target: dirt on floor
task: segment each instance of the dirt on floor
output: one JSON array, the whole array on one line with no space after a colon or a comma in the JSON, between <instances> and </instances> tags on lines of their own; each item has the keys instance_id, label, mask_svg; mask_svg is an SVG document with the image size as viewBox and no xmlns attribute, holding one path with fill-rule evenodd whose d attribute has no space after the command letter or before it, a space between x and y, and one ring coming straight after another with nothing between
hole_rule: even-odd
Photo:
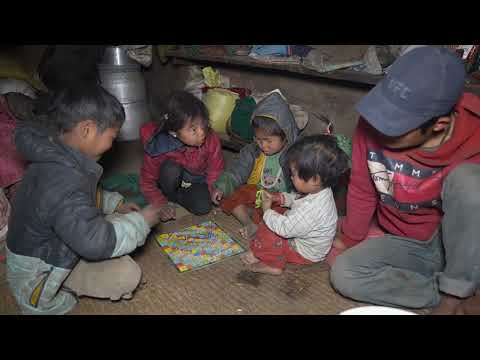
<instances>
[{"instance_id":1,"label":"dirt on floor","mask_svg":"<svg viewBox=\"0 0 480 360\"><path fill-rule=\"evenodd\" d=\"M141 266L143 273L142 283L131 300L112 301L82 297L70 315L89 314L221 314L225 315L280 314L337 314L359 304L337 295L329 284L327 266L321 263L310 266L289 266L283 275L277 277L247 272L239 257L235 256L205 268L180 274L151 235L144 246L131 255ZM248 241L243 240L238 232L239 224L235 219L220 212L200 217L186 215L175 221L163 224L158 228L156 232L167 232L177 230L207 219L213 220L236 238L246 250ZM19 310L7 287L4 263L0 265L0 314L18 314Z\"/></svg>"}]
</instances>

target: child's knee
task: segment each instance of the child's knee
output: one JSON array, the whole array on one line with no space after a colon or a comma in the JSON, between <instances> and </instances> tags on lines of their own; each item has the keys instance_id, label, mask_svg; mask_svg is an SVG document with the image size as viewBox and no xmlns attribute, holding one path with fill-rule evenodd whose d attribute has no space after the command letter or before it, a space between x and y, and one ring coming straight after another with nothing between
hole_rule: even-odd
<instances>
[{"instance_id":1,"label":"child's knee","mask_svg":"<svg viewBox=\"0 0 480 360\"><path fill-rule=\"evenodd\" d=\"M480 165L476 164L462 164L452 171L446 178L443 185L442 194L442 199L448 207L449 200L460 201L464 207L470 207L474 209L480 207L480 198L477 194L480 187Z\"/></svg>"},{"instance_id":2,"label":"child's knee","mask_svg":"<svg viewBox=\"0 0 480 360\"><path fill-rule=\"evenodd\" d=\"M132 293L136 290L140 283L142 276L142 271L140 267L130 256L126 255L118 259L115 274L116 279L112 282L114 286L113 287L109 284L105 284L106 288L110 288L110 292L108 297L113 300L120 299L128 295L130 299Z\"/></svg>"},{"instance_id":3,"label":"child's knee","mask_svg":"<svg viewBox=\"0 0 480 360\"><path fill-rule=\"evenodd\" d=\"M175 162L171 160L165 160L160 167L160 172L164 173L164 172L169 174L174 174L178 172L179 173L183 170L182 166Z\"/></svg>"},{"instance_id":4,"label":"child's knee","mask_svg":"<svg viewBox=\"0 0 480 360\"><path fill-rule=\"evenodd\" d=\"M160 175L157 185L168 199L172 201L176 202L178 187L179 189L183 168L179 164L170 160L166 160L161 166L159 171Z\"/></svg>"},{"instance_id":5,"label":"child's knee","mask_svg":"<svg viewBox=\"0 0 480 360\"><path fill-rule=\"evenodd\" d=\"M138 286L141 280L142 274L140 267L130 256L126 255L121 257L98 262L86 262L81 260L73 270L63 284L79 296L88 296L98 298L109 298L116 301L126 295L131 294Z\"/></svg>"},{"instance_id":6,"label":"child's knee","mask_svg":"<svg viewBox=\"0 0 480 360\"><path fill-rule=\"evenodd\" d=\"M233 214L244 214L248 215L248 212L249 210L247 206L243 204L238 204L240 205L235 206L232 211Z\"/></svg>"},{"instance_id":7,"label":"child's knee","mask_svg":"<svg viewBox=\"0 0 480 360\"><path fill-rule=\"evenodd\" d=\"M139 265L129 256L125 256L123 265L119 274L124 284L123 289L125 289L125 292L133 292L137 288L140 283L142 276L142 271Z\"/></svg>"},{"instance_id":8,"label":"child's knee","mask_svg":"<svg viewBox=\"0 0 480 360\"><path fill-rule=\"evenodd\" d=\"M211 211L212 207L211 203L207 201L198 201L191 205L190 209L186 209L188 210L195 215L199 216L208 214Z\"/></svg>"},{"instance_id":9,"label":"child's knee","mask_svg":"<svg viewBox=\"0 0 480 360\"><path fill-rule=\"evenodd\" d=\"M160 167L159 172L161 174L160 179L160 183L164 183L166 180L177 181L181 176L183 170L182 166L175 162L170 160L165 160Z\"/></svg>"}]
</instances>

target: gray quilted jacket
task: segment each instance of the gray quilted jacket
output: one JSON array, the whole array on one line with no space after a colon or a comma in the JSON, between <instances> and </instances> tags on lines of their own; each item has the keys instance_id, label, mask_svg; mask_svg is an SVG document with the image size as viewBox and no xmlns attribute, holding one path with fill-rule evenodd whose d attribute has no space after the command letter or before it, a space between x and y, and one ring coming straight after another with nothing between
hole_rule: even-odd
<instances>
[{"instance_id":1,"label":"gray quilted jacket","mask_svg":"<svg viewBox=\"0 0 480 360\"><path fill-rule=\"evenodd\" d=\"M7 240L7 279L11 290L23 312L30 314L62 314L68 312L76 303L74 296L63 289L62 284L79 260L96 261L120 256L131 252L138 246L143 245L150 230L142 215L137 212L126 214L113 214L123 196L117 193L107 192L97 193L97 185L103 171L102 167L79 152L63 144L45 130L37 127L29 126L20 126L15 133L15 145L30 163L13 201Z\"/></svg>"},{"instance_id":2,"label":"gray quilted jacket","mask_svg":"<svg viewBox=\"0 0 480 360\"><path fill-rule=\"evenodd\" d=\"M214 185L218 189L222 190L225 196L231 195L236 188L246 183L254 167L256 158L261 154L261 150L255 142L243 147L237 159L227 168ZM273 93L258 103L258 105L252 115L252 119L257 116L263 116L271 118L277 121L279 125L286 134L287 140L286 150L296 141L299 136L299 130L289 106L281 96L277 93ZM293 184L291 183L289 167L286 160L286 151L284 151L280 157L280 163L282 167L284 178L286 182L288 191L293 190Z\"/></svg>"}]
</instances>

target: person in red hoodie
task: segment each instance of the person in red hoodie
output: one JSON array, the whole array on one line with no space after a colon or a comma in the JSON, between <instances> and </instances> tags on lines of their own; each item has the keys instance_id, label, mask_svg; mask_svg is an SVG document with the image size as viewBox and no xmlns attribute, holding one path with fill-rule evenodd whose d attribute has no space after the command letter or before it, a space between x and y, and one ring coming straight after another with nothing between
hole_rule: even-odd
<instances>
[{"instance_id":1,"label":"person in red hoodie","mask_svg":"<svg viewBox=\"0 0 480 360\"><path fill-rule=\"evenodd\" d=\"M160 122L150 122L143 125L140 130L141 138L144 145L144 159L140 177L140 187L143 194L149 203L157 205L162 205L161 220L166 221L175 218L175 208L169 202L178 203L192 213L198 215L207 214L211 209L211 198L212 184L218 179L224 168L224 162L220 140L218 136L209 126L209 120L208 111L202 101L186 91L177 91L172 93L167 102L167 110Z\"/></svg>"},{"instance_id":2,"label":"person in red hoodie","mask_svg":"<svg viewBox=\"0 0 480 360\"><path fill-rule=\"evenodd\" d=\"M352 169L347 198L347 214L338 227L332 254L341 253L336 259L330 258L331 268L330 279L334 288L345 296L363 302L381 305L414 308L433 308L432 314L452 314L465 301L474 297L480 282L480 136L480 97L464 92L465 70L462 61L443 47L425 46L411 51L397 59L386 75L356 106L361 116L353 139ZM374 227L376 234L371 236Z\"/></svg>"}]
</instances>

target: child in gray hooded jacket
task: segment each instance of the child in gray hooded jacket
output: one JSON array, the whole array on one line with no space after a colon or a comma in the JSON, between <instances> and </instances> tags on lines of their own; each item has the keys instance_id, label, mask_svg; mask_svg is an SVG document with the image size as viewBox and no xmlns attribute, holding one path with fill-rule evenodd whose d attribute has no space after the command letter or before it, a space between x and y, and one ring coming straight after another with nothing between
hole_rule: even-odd
<instances>
[{"instance_id":1,"label":"child in gray hooded jacket","mask_svg":"<svg viewBox=\"0 0 480 360\"><path fill-rule=\"evenodd\" d=\"M245 238L249 238L256 232L257 224L262 220L262 210L254 207L258 191L267 190L271 193L290 192L293 188L290 177L290 171L286 159L286 151L297 139L299 135L299 130L288 104L278 92L273 92L258 104L252 116L252 125L255 135L255 141L241 149L238 159L226 170L214 184L215 189L212 193L212 201L220 206L225 213L234 215L244 226L240 231ZM286 211L277 204L276 209L281 212Z\"/></svg>"}]
</instances>

